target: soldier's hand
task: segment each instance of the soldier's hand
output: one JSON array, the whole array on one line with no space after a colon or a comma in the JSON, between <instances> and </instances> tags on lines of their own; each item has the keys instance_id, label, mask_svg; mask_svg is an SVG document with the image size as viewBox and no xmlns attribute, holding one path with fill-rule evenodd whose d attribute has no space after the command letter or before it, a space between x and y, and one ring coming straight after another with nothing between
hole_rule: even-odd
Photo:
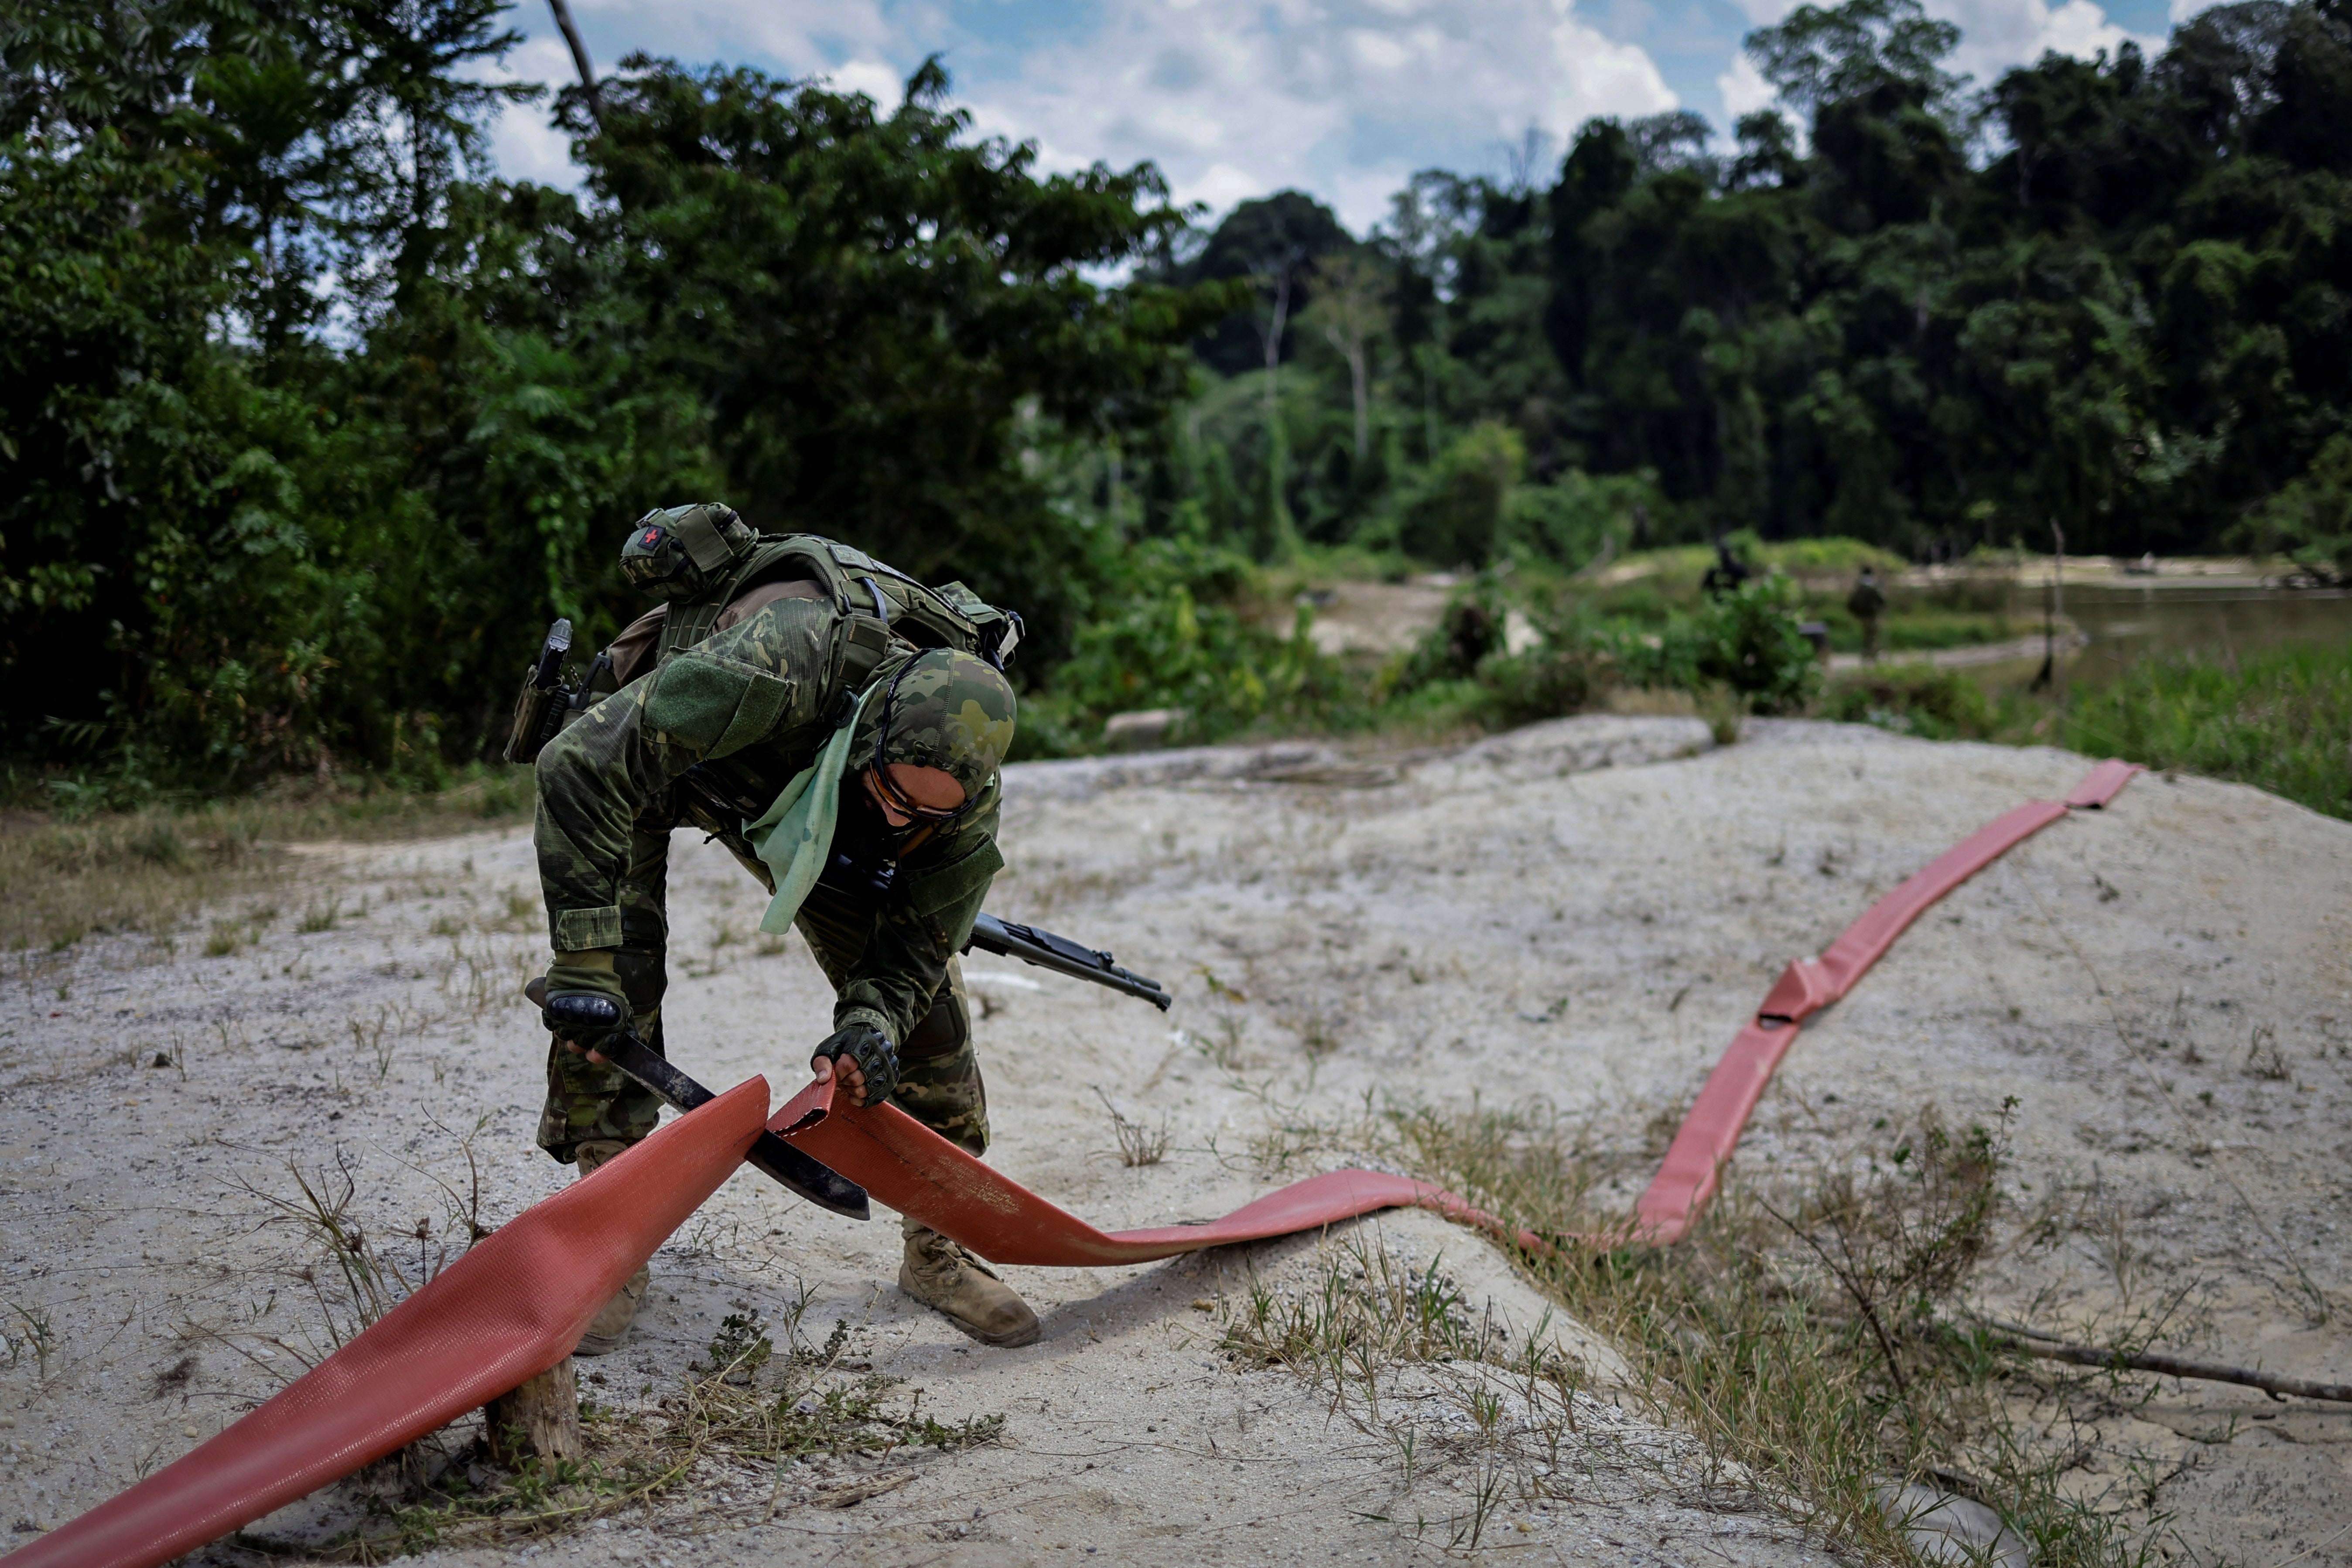
<instances>
[{"instance_id":1,"label":"soldier's hand","mask_svg":"<svg viewBox=\"0 0 2352 1568\"><path fill-rule=\"evenodd\" d=\"M819 1083L836 1082L840 1092L847 1097L852 1105L861 1107L866 1103L864 1075L853 1060L843 1058L836 1072L835 1059L820 1056L813 1058L811 1065L814 1082Z\"/></svg>"},{"instance_id":2,"label":"soldier's hand","mask_svg":"<svg viewBox=\"0 0 2352 1568\"><path fill-rule=\"evenodd\" d=\"M524 988L527 999L541 1008L544 1023L566 1050L574 1055L585 1055L589 1060L602 1065L607 1059L593 1047L610 1035L628 1027L631 1015L625 999L601 992L552 988L543 977L534 979Z\"/></svg>"},{"instance_id":3,"label":"soldier's hand","mask_svg":"<svg viewBox=\"0 0 2352 1568\"><path fill-rule=\"evenodd\" d=\"M895 1047L887 1037L868 1024L855 1024L837 1030L817 1047L810 1063L816 1083L835 1082L852 1104L858 1107L887 1098L897 1083L898 1064Z\"/></svg>"}]
</instances>

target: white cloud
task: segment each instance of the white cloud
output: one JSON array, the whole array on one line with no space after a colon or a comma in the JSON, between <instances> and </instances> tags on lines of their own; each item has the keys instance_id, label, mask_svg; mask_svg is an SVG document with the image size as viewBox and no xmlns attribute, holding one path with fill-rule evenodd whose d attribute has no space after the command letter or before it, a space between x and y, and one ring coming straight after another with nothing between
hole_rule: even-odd
<instances>
[{"instance_id":1,"label":"white cloud","mask_svg":"<svg viewBox=\"0 0 2352 1568\"><path fill-rule=\"evenodd\" d=\"M501 62L480 73L481 79L504 83L530 81L546 84L551 91L538 102L505 105L490 130L490 151L499 174L509 180L535 182L565 189L577 189L583 172L571 160L569 141L552 123L552 92L576 80L576 68L566 47L555 37L529 37Z\"/></svg>"},{"instance_id":2,"label":"white cloud","mask_svg":"<svg viewBox=\"0 0 2352 1568\"><path fill-rule=\"evenodd\" d=\"M886 112L902 102L907 74L884 61L860 58L825 71L835 89L844 94L865 92Z\"/></svg>"},{"instance_id":3,"label":"white cloud","mask_svg":"<svg viewBox=\"0 0 2352 1568\"><path fill-rule=\"evenodd\" d=\"M1930 13L1958 24L1964 37L1950 62L1953 68L1974 75L1979 86L1988 85L2010 67L2032 64L2050 51L2088 59L2101 48L2111 54L2132 35L2111 20L2094 0L2068 0L2054 9L2043 0L1946 0L1929 5ZM2142 47L2162 47L2162 40L2141 39Z\"/></svg>"},{"instance_id":4,"label":"white cloud","mask_svg":"<svg viewBox=\"0 0 2352 1568\"><path fill-rule=\"evenodd\" d=\"M1532 125L1565 141L1591 115L1656 113L1678 101L1641 47L1613 41L1583 19L1567 0L1196 0L1181 6L1152 0L1105 0L1097 26L1033 51L1008 78L962 84L981 125L990 132L1035 140L1047 167L1157 161L1181 200L1202 200L1215 209L1286 186L1307 188L1335 203L1343 221L1360 231L1385 213L1388 195L1414 166L1492 164L1497 144L1515 142Z\"/></svg>"},{"instance_id":5,"label":"white cloud","mask_svg":"<svg viewBox=\"0 0 2352 1568\"><path fill-rule=\"evenodd\" d=\"M2176 26L2224 0L2171 0L2168 17L2169 22Z\"/></svg>"},{"instance_id":6,"label":"white cloud","mask_svg":"<svg viewBox=\"0 0 2352 1568\"><path fill-rule=\"evenodd\" d=\"M1777 95L1775 89L1763 77L1752 60L1744 52L1735 56L1729 68L1716 79L1716 84L1721 95L1727 120L1736 121L1742 116L1772 104Z\"/></svg>"},{"instance_id":7,"label":"white cloud","mask_svg":"<svg viewBox=\"0 0 2352 1568\"><path fill-rule=\"evenodd\" d=\"M646 0L572 0L584 31L599 36L612 30L632 33L634 47L688 61L740 60L763 55L796 75L831 70L838 60L890 53L906 40L877 0L663 0L650 6ZM614 62L598 59L599 72L611 69Z\"/></svg>"}]
</instances>

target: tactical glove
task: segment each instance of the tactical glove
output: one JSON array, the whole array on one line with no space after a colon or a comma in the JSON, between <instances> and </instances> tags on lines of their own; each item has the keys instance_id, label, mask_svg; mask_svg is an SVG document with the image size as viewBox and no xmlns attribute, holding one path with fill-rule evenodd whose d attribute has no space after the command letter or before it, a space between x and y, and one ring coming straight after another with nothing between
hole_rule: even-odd
<instances>
[{"instance_id":1,"label":"tactical glove","mask_svg":"<svg viewBox=\"0 0 2352 1568\"><path fill-rule=\"evenodd\" d=\"M540 1005L547 1027L560 1038L592 1048L604 1039L630 1028L633 1013L614 967L610 951L600 951L558 953L543 980L536 982L526 991Z\"/></svg>"},{"instance_id":2,"label":"tactical glove","mask_svg":"<svg viewBox=\"0 0 2352 1568\"><path fill-rule=\"evenodd\" d=\"M864 1103L870 1107L887 1100L898 1082L899 1066L895 1047L887 1037L869 1024L858 1023L838 1029L817 1047L812 1057L833 1059L837 1065L845 1057L864 1075Z\"/></svg>"}]
</instances>

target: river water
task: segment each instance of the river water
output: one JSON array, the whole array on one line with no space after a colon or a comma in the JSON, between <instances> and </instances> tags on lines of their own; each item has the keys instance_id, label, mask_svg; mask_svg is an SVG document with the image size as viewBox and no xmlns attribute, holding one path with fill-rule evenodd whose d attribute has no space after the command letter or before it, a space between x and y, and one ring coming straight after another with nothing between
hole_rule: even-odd
<instances>
[{"instance_id":1,"label":"river water","mask_svg":"<svg viewBox=\"0 0 2352 1568\"><path fill-rule=\"evenodd\" d=\"M2224 662L2284 647L2344 647L2352 643L2352 592L2264 586L2258 579L2139 579L2104 572L2089 581L2067 581L2063 587L2063 616L2079 634L2065 653L2065 675L2070 683L2101 685L2149 654L2186 654ZM2020 633L2042 624L2049 589L2046 580L2003 577L1961 584L1897 585L1893 595L1898 609L1906 597L1957 608L1999 610ZM2043 658L2040 637L2001 646L1946 651L1935 662L1963 667L1991 688L2032 679Z\"/></svg>"},{"instance_id":2,"label":"river water","mask_svg":"<svg viewBox=\"0 0 2352 1568\"><path fill-rule=\"evenodd\" d=\"M2244 586L2182 586L2086 584L2064 592L2065 613L2091 639L2070 662L2069 676L2080 681L2101 684L2131 663L2151 653L2191 653L2223 661L2283 647L2341 647L2352 642L2352 595L2340 590L2294 590ZM2019 608L2021 616L2039 608L2041 595L2037 591Z\"/></svg>"}]
</instances>

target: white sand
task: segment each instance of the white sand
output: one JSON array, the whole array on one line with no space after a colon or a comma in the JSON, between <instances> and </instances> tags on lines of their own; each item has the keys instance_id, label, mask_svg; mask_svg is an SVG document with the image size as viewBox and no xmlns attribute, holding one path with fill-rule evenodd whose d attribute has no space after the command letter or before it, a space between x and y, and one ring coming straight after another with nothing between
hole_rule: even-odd
<instances>
[{"instance_id":1,"label":"white sand","mask_svg":"<svg viewBox=\"0 0 2352 1568\"><path fill-rule=\"evenodd\" d=\"M1822 947L1876 896L1999 811L2067 788L2088 764L2056 752L1930 745L1832 725L1765 723L1723 752L1692 721L1588 717L1397 768L1282 747L1017 769L994 910L1102 945L1179 989L1174 1015L982 954L971 960L1001 1167L1106 1228L1220 1214L1269 1189L1250 1152L1273 1119L1338 1119L1372 1092L1449 1103L1544 1097L1630 1148L1658 1109L1682 1103L1787 959ZM512 995L542 951L527 834L322 854L253 947L206 959L201 926L168 959L140 941L93 938L64 956L21 955L0 996L0 1300L47 1320L56 1342L45 1382L28 1351L0 1373L0 1526L68 1519L219 1428L270 1389L321 1321L289 1273L312 1255L260 1197L343 1155L361 1182L353 1213L383 1235L441 1217L477 1117L486 1220L504 1220L569 1177L531 1146L543 1038ZM1793 1161L1931 1100L1958 1123L2016 1100L2020 1175L2091 1218L2048 1250L1998 1261L1987 1306L2068 1330L2190 1290L2204 1352L2317 1377L2352 1377L2345 1114L2352 1106L2352 827L2238 786L2143 777L2110 810L2057 823L1929 914L1848 1000L1807 1028L1739 1158ZM656 1294L628 1348L594 1366L600 1399L671 1386L739 1300L776 1310L802 1281L816 1338L839 1317L877 1372L906 1378L940 1417L1003 1413L1002 1445L917 1460L917 1481L849 1510L792 1507L757 1533L675 1507L540 1548L562 1562L835 1561L1404 1561L1441 1554L1475 1462L1442 1454L1401 1491L1395 1450L1285 1373L1237 1373L1211 1355L1218 1313L1248 1270L1294 1281L1314 1268L1315 1237L1127 1270L1007 1270L1045 1317L1045 1342L1015 1352L981 1349L896 1293L897 1228L811 1211L746 1171L656 1258ZM2087 1493L2150 1463L2183 1545L2240 1563L2352 1563L2352 1415L2193 1383L2085 1432ZM716 848L677 839L670 1037L679 1063L714 1087L764 1070L782 1098L827 1021L827 990L798 942L761 953L759 889ZM1727 1506L1641 1421L1607 1414L1576 1458L1571 1500L1499 1510L1486 1539L1561 1562L1822 1561L1768 1511ZM1418 1215L1377 1222L1393 1250L1446 1268L1522 1333L1546 1309L1485 1242ZM1165 1164L1122 1168L1094 1086L1174 1133ZM281 1535L331 1522L348 1488L264 1523ZM1564 1325L1605 1403L1609 1356ZM347 917L311 933L294 927L334 896ZM520 1547L437 1554L452 1562L528 1556Z\"/></svg>"}]
</instances>

